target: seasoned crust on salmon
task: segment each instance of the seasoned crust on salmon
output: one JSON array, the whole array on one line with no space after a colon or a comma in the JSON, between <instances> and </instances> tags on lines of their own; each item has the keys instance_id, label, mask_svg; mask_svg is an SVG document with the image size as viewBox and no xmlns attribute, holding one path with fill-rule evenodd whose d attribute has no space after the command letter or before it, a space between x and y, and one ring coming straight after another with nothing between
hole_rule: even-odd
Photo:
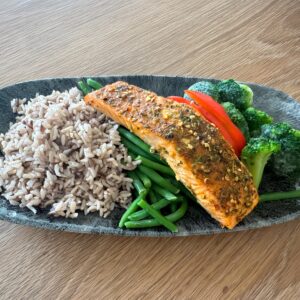
<instances>
[{"instance_id":1,"label":"seasoned crust on salmon","mask_svg":"<svg viewBox=\"0 0 300 300\"><path fill-rule=\"evenodd\" d=\"M175 173L177 178L190 190L204 209L222 225L231 229L255 208L258 202L258 195L251 176L247 169L238 158L231 147L224 139L217 128L205 120L199 113L189 106L158 96L154 93L129 84L125 82L117 81L85 96L85 102L104 113L118 123L126 127L147 143L164 158Z\"/></svg>"}]
</instances>

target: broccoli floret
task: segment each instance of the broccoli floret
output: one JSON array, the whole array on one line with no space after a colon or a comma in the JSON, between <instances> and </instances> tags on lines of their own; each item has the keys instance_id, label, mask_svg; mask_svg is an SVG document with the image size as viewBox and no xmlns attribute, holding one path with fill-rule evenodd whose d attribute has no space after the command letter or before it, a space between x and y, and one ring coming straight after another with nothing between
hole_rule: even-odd
<instances>
[{"instance_id":1,"label":"broccoli floret","mask_svg":"<svg viewBox=\"0 0 300 300\"><path fill-rule=\"evenodd\" d=\"M198 82L189 87L188 90L197 91L208 95L212 97L214 100L219 101L219 93L216 85L211 82L207 81L201 81L199 82ZM184 94L184 98L189 99L188 95Z\"/></svg>"},{"instance_id":2,"label":"broccoli floret","mask_svg":"<svg viewBox=\"0 0 300 300\"><path fill-rule=\"evenodd\" d=\"M217 86L219 93L219 98L221 102L230 102L234 104L239 110L243 111L252 105L253 101L253 93L250 87L246 86L247 85L237 83L235 80L231 79L227 80L224 80L218 83Z\"/></svg>"},{"instance_id":3,"label":"broccoli floret","mask_svg":"<svg viewBox=\"0 0 300 300\"><path fill-rule=\"evenodd\" d=\"M239 84L242 89L242 98L244 101L244 102L247 106L248 107L252 106L253 102L253 94L254 96L252 89L248 86L244 84Z\"/></svg>"},{"instance_id":4,"label":"broccoli floret","mask_svg":"<svg viewBox=\"0 0 300 300\"><path fill-rule=\"evenodd\" d=\"M235 81L232 79L228 79L230 80L224 80L218 83L217 86L221 100L221 101L226 102L233 102L233 103L237 100L235 99L240 99L242 96L242 90L239 84Z\"/></svg>"},{"instance_id":5,"label":"broccoli floret","mask_svg":"<svg viewBox=\"0 0 300 300\"><path fill-rule=\"evenodd\" d=\"M229 102L223 102L222 105L229 116L230 118L237 127L241 130L245 137L248 142L249 139L249 130L247 122L245 118L241 112L237 109L233 103Z\"/></svg>"},{"instance_id":6,"label":"broccoli floret","mask_svg":"<svg viewBox=\"0 0 300 300\"><path fill-rule=\"evenodd\" d=\"M293 131L293 129L288 123L282 122L281 123L277 123L264 125L261 127L261 133L263 137L268 138L274 140L280 140L289 134L292 129Z\"/></svg>"},{"instance_id":7,"label":"broccoli floret","mask_svg":"<svg viewBox=\"0 0 300 300\"><path fill-rule=\"evenodd\" d=\"M300 176L300 130L293 129L289 124L285 123L278 123L272 124L263 125L261 129L261 135L265 138L273 140L281 144L281 151L275 154L272 158L270 162L270 166L272 170L276 175L280 176L289 177L297 180Z\"/></svg>"},{"instance_id":8,"label":"broccoli floret","mask_svg":"<svg viewBox=\"0 0 300 300\"><path fill-rule=\"evenodd\" d=\"M265 124L269 124L273 122L273 118L265 112L257 109L253 107L250 107L245 110L243 114L248 124L250 132L250 134L252 137L260 135L261 127L261 126Z\"/></svg>"},{"instance_id":9,"label":"broccoli floret","mask_svg":"<svg viewBox=\"0 0 300 300\"><path fill-rule=\"evenodd\" d=\"M271 155L280 151L280 143L264 138L260 137L258 138L251 138L247 145L246 145L242 151L241 157L242 161L246 166L252 175L256 188L258 188L261 181L264 169Z\"/></svg>"}]
</instances>

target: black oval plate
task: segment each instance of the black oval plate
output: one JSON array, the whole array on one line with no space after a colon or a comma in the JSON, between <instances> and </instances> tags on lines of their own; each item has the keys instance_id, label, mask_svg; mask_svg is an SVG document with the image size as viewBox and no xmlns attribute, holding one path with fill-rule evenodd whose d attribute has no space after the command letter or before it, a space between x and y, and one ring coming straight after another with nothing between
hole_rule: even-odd
<instances>
[{"instance_id":1,"label":"black oval plate","mask_svg":"<svg viewBox=\"0 0 300 300\"><path fill-rule=\"evenodd\" d=\"M0 196L0 219L10 221L15 223L50 229L65 231L133 236L175 236L163 228L157 228L146 230L120 230L117 225L123 210L117 209L106 219L99 217L97 213L86 215L80 214L78 219L50 218L45 210L35 215L29 210L10 205L4 198ZM62 78L58 79L49 79L26 82L7 87L0 90L0 132L6 132L9 127L9 122L13 122L15 117L10 107L10 101L14 98L34 97L36 93L45 95L49 94L54 90L63 91L76 85L79 78ZM272 115L276 121L287 121L296 128L300 128L300 104L283 92L257 84L249 83L254 92L254 105ZM252 213L231 231L238 231L263 227L295 219L300 216L300 199L296 200L259 204ZM184 89L203 78L136 75L138 76L103 76L94 78L104 84L111 83L117 80L123 80L146 89L151 90L162 96L175 95L182 95ZM178 224L179 232L174 235L181 236L211 234L230 231L222 228L199 205L191 204L187 214ZM293 189L295 184L280 179L269 173L264 178L262 185L262 191L286 190ZM204 78L211 81L216 82L217 80Z\"/></svg>"}]
</instances>

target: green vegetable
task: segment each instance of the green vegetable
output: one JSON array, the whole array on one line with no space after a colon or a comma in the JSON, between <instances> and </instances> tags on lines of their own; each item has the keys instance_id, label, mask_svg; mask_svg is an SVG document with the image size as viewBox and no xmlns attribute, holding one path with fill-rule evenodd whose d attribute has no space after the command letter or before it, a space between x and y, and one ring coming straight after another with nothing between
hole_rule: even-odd
<instances>
[{"instance_id":1,"label":"green vegetable","mask_svg":"<svg viewBox=\"0 0 300 300\"><path fill-rule=\"evenodd\" d=\"M261 132L261 126L265 124L269 124L273 122L273 118L265 112L257 109L253 107L248 107L243 113L244 116L248 124L250 132L251 137L259 136Z\"/></svg>"},{"instance_id":2,"label":"green vegetable","mask_svg":"<svg viewBox=\"0 0 300 300\"><path fill-rule=\"evenodd\" d=\"M177 203L176 202L172 202L170 205L171 212L174 213L177 209Z\"/></svg>"},{"instance_id":3,"label":"green vegetable","mask_svg":"<svg viewBox=\"0 0 300 300\"><path fill-rule=\"evenodd\" d=\"M149 192L149 198L151 203L153 204L157 202L158 200L155 193L154 193L152 189L150 189Z\"/></svg>"},{"instance_id":4,"label":"green vegetable","mask_svg":"<svg viewBox=\"0 0 300 300\"><path fill-rule=\"evenodd\" d=\"M262 126L262 136L274 140L279 140L283 138L290 133L290 132L293 128L287 123L281 122L283 123L276 123Z\"/></svg>"},{"instance_id":5,"label":"green vegetable","mask_svg":"<svg viewBox=\"0 0 300 300\"><path fill-rule=\"evenodd\" d=\"M193 195L184 184L179 181L178 181L174 178L168 178L172 184L178 188L182 193L187 198L193 201L197 202L196 198Z\"/></svg>"},{"instance_id":6,"label":"green vegetable","mask_svg":"<svg viewBox=\"0 0 300 300\"><path fill-rule=\"evenodd\" d=\"M144 220L136 221L131 221L125 222L125 227L134 229L135 228L147 228L151 227L160 226L161 224L155 219L148 219ZM183 201L181 205L177 211L169 215L165 216L166 219L174 223L182 218L185 214L188 208L188 204L186 200L184 201Z\"/></svg>"},{"instance_id":7,"label":"green vegetable","mask_svg":"<svg viewBox=\"0 0 300 300\"><path fill-rule=\"evenodd\" d=\"M142 182L146 189L150 189L152 184L151 181L148 176L145 175L145 174L141 172L137 169L136 171L135 169L135 172L139 178Z\"/></svg>"},{"instance_id":8,"label":"green vegetable","mask_svg":"<svg viewBox=\"0 0 300 300\"><path fill-rule=\"evenodd\" d=\"M170 221L159 212L150 206L147 202L142 199L138 203L139 206L146 210L148 214L152 216L155 220L168 229L172 232L178 232L177 226Z\"/></svg>"},{"instance_id":9,"label":"green vegetable","mask_svg":"<svg viewBox=\"0 0 300 300\"><path fill-rule=\"evenodd\" d=\"M214 100L219 101L219 94L217 86L213 83L208 81L199 81L201 82L197 82L188 88L188 90L200 92L208 95L212 97ZM184 93L184 98L191 100L189 96L185 94Z\"/></svg>"},{"instance_id":10,"label":"green vegetable","mask_svg":"<svg viewBox=\"0 0 300 300\"><path fill-rule=\"evenodd\" d=\"M120 220L118 225L120 228L124 227L125 222L128 220L129 215L130 215L136 211L138 210L138 203L140 200L145 198L146 194L146 192L142 193L130 204L130 205L126 210L122 216Z\"/></svg>"},{"instance_id":11,"label":"green vegetable","mask_svg":"<svg viewBox=\"0 0 300 300\"><path fill-rule=\"evenodd\" d=\"M135 221L143 219L149 216L148 212L145 210L141 210L132 214L127 218L130 220L131 220ZM170 205L170 201L169 201L165 199L162 199L158 201L151 205L155 210L159 210L169 205Z\"/></svg>"},{"instance_id":12,"label":"green vegetable","mask_svg":"<svg viewBox=\"0 0 300 300\"><path fill-rule=\"evenodd\" d=\"M157 185L153 184L152 188L154 192L161 196L169 201L177 201L178 197L172 193L165 189Z\"/></svg>"},{"instance_id":13,"label":"green vegetable","mask_svg":"<svg viewBox=\"0 0 300 300\"><path fill-rule=\"evenodd\" d=\"M149 159L153 159L153 157L148 153L147 153L143 150L132 143L125 138L121 137L121 141L128 150L133 153L137 155L140 155Z\"/></svg>"},{"instance_id":14,"label":"green vegetable","mask_svg":"<svg viewBox=\"0 0 300 300\"><path fill-rule=\"evenodd\" d=\"M287 123L276 123L274 124L269 124L263 125L261 129L261 133L264 138L271 139L277 142L281 145L281 150L272 157L270 162L270 166L275 174L279 176L289 177L294 180L300 178L300 130L294 129Z\"/></svg>"},{"instance_id":15,"label":"green vegetable","mask_svg":"<svg viewBox=\"0 0 300 300\"><path fill-rule=\"evenodd\" d=\"M79 88L83 93L83 95L86 95L92 91L92 90L84 81L80 81L77 83Z\"/></svg>"},{"instance_id":16,"label":"green vegetable","mask_svg":"<svg viewBox=\"0 0 300 300\"><path fill-rule=\"evenodd\" d=\"M253 102L253 97L254 95L252 89L248 86L244 84L239 84L242 89L242 98L246 106L248 107L252 106Z\"/></svg>"},{"instance_id":17,"label":"green vegetable","mask_svg":"<svg viewBox=\"0 0 300 300\"><path fill-rule=\"evenodd\" d=\"M155 171L154 170L149 168L142 165L139 165L138 168L140 171L146 175L154 182L158 185L167 190L175 194L179 193L179 189L178 189L172 184Z\"/></svg>"},{"instance_id":18,"label":"green vegetable","mask_svg":"<svg viewBox=\"0 0 300 300\"><path fill-rule=\"evenodd\" d=\"M138 156L138 155L127 149L128 153L128 155L129 155L136 160L136 159Z\"/></svg>"},{"instance_id":19,"label":"green vegetable","mask_svg":"<svg viewBox=\"0 0 300 300\"><path fill-rule=\"evenodd\" d=\"M119 127L118 130L120 134L120 135L124 137L137 146L146 152L150 152L150 146L145 143L139 138L135 135L123 127Z\"/></svg>"},{"instance_id":20,"label":"green vegetable","mask_svg":"<svg viewBox=\"0 0 300 300\"><path fill-rule=\"evenodd\" d=\"M276 152L280 151L280 143L264 138L260 137L261 138L251 138L247 145L242 151L241 158L242 162L246 165L251 174L252 174L255 186L258 188L262 178L263 173L265 166L272 154L276 153Z\"/></svg>"},{"instance_id":21,"label":"green vegetable","mask_svg":"<svg viewBox=\"0 0 300 300\"><path fill-rule=\"evenodd\" d=\"M259 196L260 202L271 201L282 200L286 199L299 198L300 200L300 190L293 190L295 191L281 192L276 192L263 194Z\"/></svg>"},{"instance_id":22,"label":"green vegetable","mask_svg":"<svg viewBox=\"0 0 300 300\"><path fill-rule=\"evenodd\" d=\"M136 156L136 160L140 160L144 166L145 166L158 171L161 173L168 175L175 176L175 174L171 168L167 166L154 162L142 156L138 156L137 158Z\"/></svg>"},{"instance_id":23,"label":"green vegetable","mask_svg":"<svg viewBox=\"0 0 300 300\"><path fill-rule=\"evenodd\" d=\"M145 193L146 191L146 189L141 181L135 172L136 171L131 171L127 173L129 174L128 175L133 181L133 185L137 191L139 193L137 194Z\"/></svg>"},{"instance_id":24,"label":"green vegetable","mask_svg":"<svg viewBox=\"0 0 300 300\"><path fill-rule=\"evenodd\" d=\"M159 156L151 152L150 146L142 141L141 139L123 127L119 127L118 130L121 136L125 138L132 143L137 146L151 156L151 158L155 160L156 161L164 163L165 162L162 162Z\"/></svg>"},{"instance_id":25,"label":"green vegetable","mask_svg":"<svg viewBox=\"0 0 300 300\"><path fill-rule=\"evenodd\" d=\"M249 128L246 120L242 113L237 109L233 103L229 102L225 102L221 104L224 108L226 112L229 116L233 123L241 130L247 141L248 141L250 137L249 134Z\"/></svg>"},{"instance_id":26,"label":"green vegetable","mask_svg":"<svg viewBox=\"0 0 300 300\"><path fill-rule=\"evenodd\" d=\"M219 98L221 102L230 102L234 104L239 110L243 111L252 105L253 101L253 94L252 90L248 86L241 84L238 83L232 79L228 79L230 80L224 80L218 83L217 86L219 93Z\"/></svg>"},{"instance_id":27,"label":"green vegetable","mask_svg":"<svg viewBox=\"0 0 300 300\"><path fill-rule=\"evenodd\" d=\"M90 78L87 79L87 84L92 88L96 90L97 90L103 87L100 83Z\"/></svg>"},{"instance_id":28,"label":"green vegetable","mask_svg":"<svg viewBox=\"0 0 300 300\"><path fill-rule=\"evenodd\" d=\"M219 92L220 98L222 102L231 102L235 104L240 104L238 103L234 103L241 100L240 99L242 98L242 93L243 95L242 89L238 83L232 79L228 79L230 80L224 80L218 83L217 86Z\"/></svg>"}]
</instances>

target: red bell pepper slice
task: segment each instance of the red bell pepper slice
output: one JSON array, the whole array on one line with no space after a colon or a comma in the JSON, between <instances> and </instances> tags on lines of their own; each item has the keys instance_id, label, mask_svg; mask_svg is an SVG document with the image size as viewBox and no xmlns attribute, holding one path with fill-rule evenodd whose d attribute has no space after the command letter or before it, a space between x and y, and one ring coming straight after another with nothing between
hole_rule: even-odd
<instances>
[{"instance_id":1,"label":"red bell pepper slice","mask_svg":"<svg viewBox=\"0 0 300 300\"><path fill-rule=\"evenodd\" d=\"M205 94L195 91L185 90L185 93L197 103L198 105L203 107L221 121L224 126L228 131L236 143L237 147L237 154L239 155L246 144L246 140L243 134L239 128L233 123L223 107L211 97Z\"/></svg>"},{"instance_id":2,"label":"red bell pepper slice","mask_svg":"<svg viewBox=\"0 0 300 300\"><path fill-rule=\"evenodd\" d=\"M199 105L210 111L216 116L224 122L232 122L222 105L221 105L211 97L208 95L200 92L188 90L185 90L185 93L187 93L189 97L193 100Z\"/></svg>"},{"instance_id":3,"label":"red bell pepper slice","mask_svg":"<svg viewBox=\"0 0 300 300\"><path fill-rule=\"evenodd\" d=\"M169 96L168 98L180 103L186 104L186 105L190 106L200 113L205 119L214 125L218 128L225 139L233 148L237 154L235 142L227 130L220 121L220 120L210 113L203 108L182 97L176 96Z\"/></svg>"}]
</instances>

